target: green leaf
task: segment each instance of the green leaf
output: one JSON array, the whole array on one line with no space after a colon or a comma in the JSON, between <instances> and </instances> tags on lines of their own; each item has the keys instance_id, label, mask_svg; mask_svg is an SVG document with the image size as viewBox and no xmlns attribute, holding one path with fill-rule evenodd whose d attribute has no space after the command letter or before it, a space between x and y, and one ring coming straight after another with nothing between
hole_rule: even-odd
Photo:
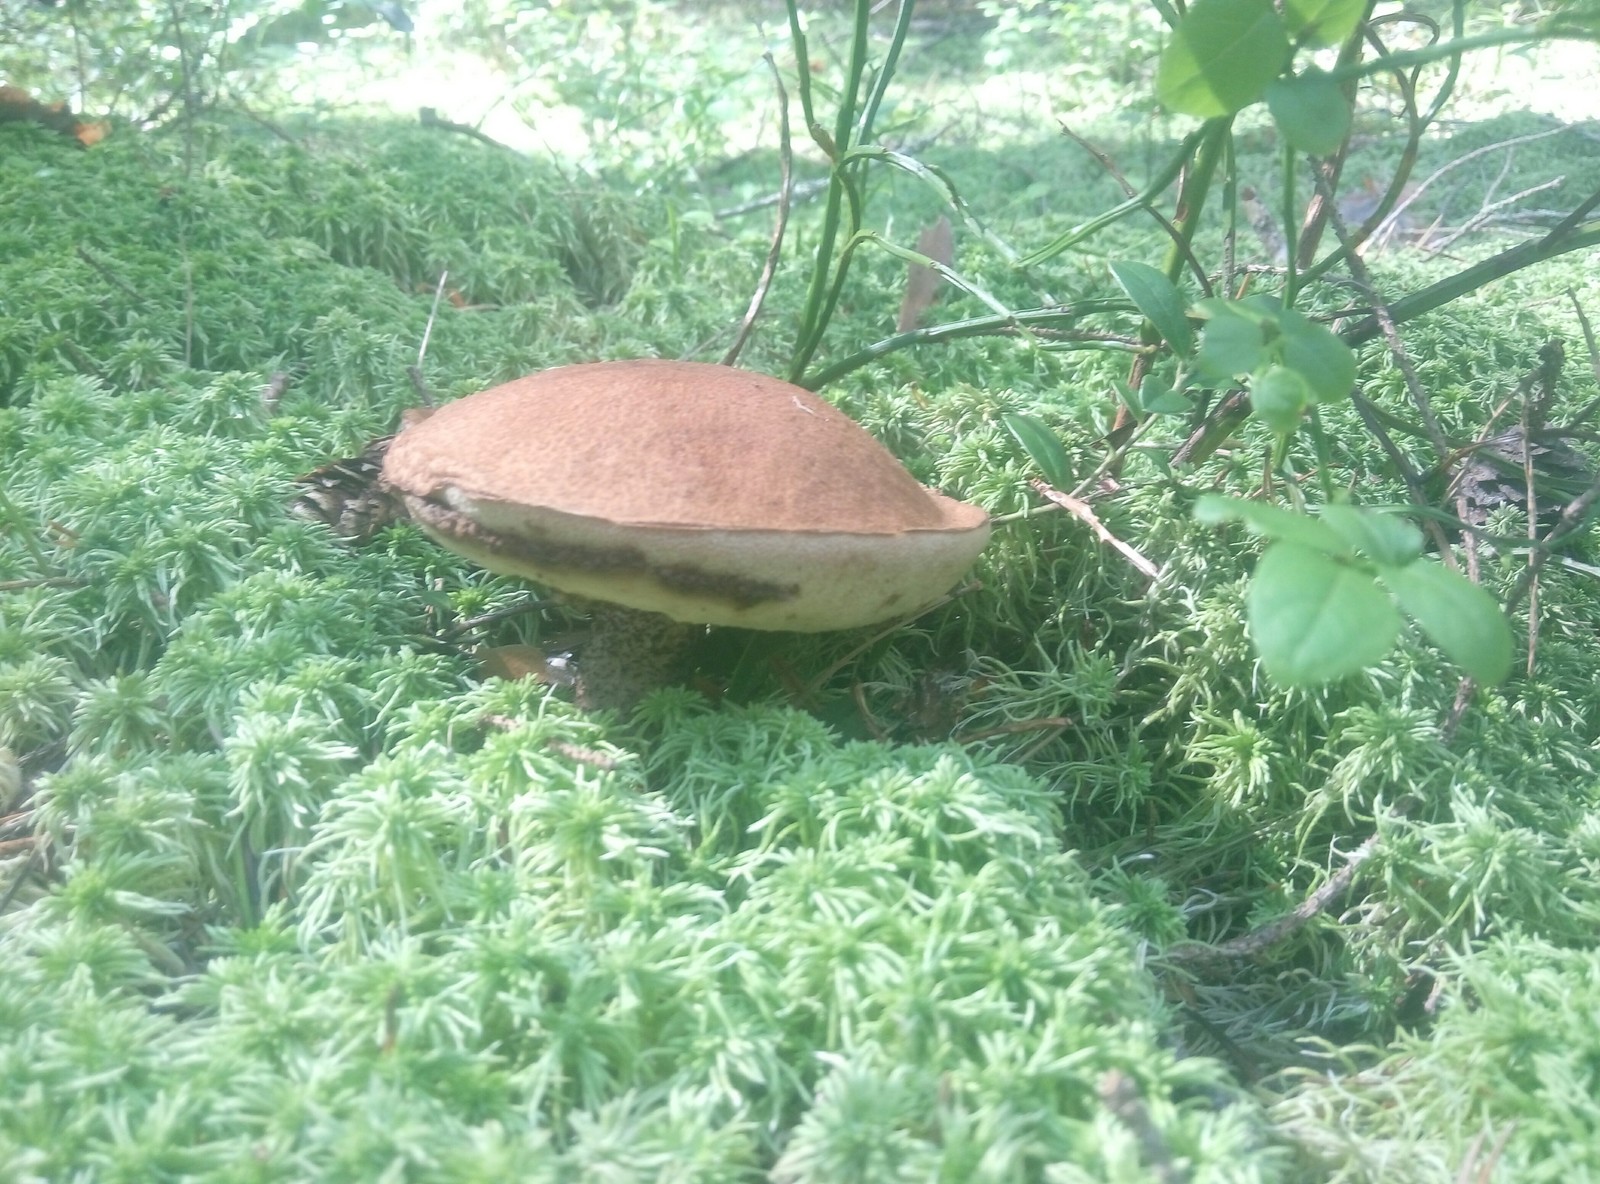
<instances>
[{"instance_id":1,"label":"green leaf","mask_svg":"<svg viewBox=\"0 0 1600 1184\"><path fill-rule=\"evenodd\" d=\"M1164 273L1142 262L1123 260L1109 263L1113 275L1130 298L1177 354L1187 354L1193 345L1193 331L1189 324L1186 312L1187 304L1178 288Z\"/></svg>"},{"instance_id":2,"label":"green leaf","mask_svg":"<svg viewBox=\"0 0 1600 1184\"><path fill-rule=\"evenodd\" d=\"M1336 531L1357 552L1380 565L1404 565L1416 559L1421 553L1423 540L1421 531L1412 523L1396 515L1368 508L1341 504L1328 504L1321 509L1320 518Z\"/></svg>"},{"instance_id":3,"label":"green leaf","mask_svg":"<svg viewBox=\"0 0 1600 1184\"><path fill-rule=\"evenodd\" d=\"M1284 0L1284 18L1291 36L1311 46L1329 46L1341 43L1353 33L1359 24L1365 7L1365 0Z\"/></svg>"},{"instance_id":4,"label":"green leaf","mask_svg":"<svg viewBox=\"0 0 1600 1184\"><path fill-rule=\"evenodd\" d=\"M1355 384L1357 366L1354 351L1332 331L1292 309L1284 309L1278 313L1278 322L1282 331L1281 360L1284 365L1298 373L1308 384L1318 404L1348 399Z\"/></svg>"},{"instance_id":5,"label":"green leaf","mask_svg":"<svg viewBox=\"0 0 1600 1184\"><path fill-rule=\"evenodd\" d=\"M1344 677L1379 662L1392 648L1401 620L1390 598L1367 571L1345 564L1323 552L1281 541L1268 549L1258 564L1245 600L1250 631L1268 674L1286 685L1311 685Z\"/></svg>"},{"instance_id":6,"label":"green leaf","mask_svg":"<svg viewBox=\"0 0 1600 1184\"><path fill-rule=\"evenodd\" d=\"M1208 320L1227 315L1233 315L1249 320L1265 329L1274 329L1282 307L1280 298L1269 294L1258 293L1238 301L1223 297L1209 297L1196 302L1191 314Z\"/></svg>"},{"instance_id":7,"label":"green leaf","mask_svg":"<svg viewBox=\"0 0 1600 1184\"><path fill-rule=\"evenodd\" d=\"M1340 534L1321 520L1264 503L1216 495L1204 495L1197 500L1193 513L1197 521L1210 525L1236 520L1242 522L1253 532L1271 539L1290 542L1334 556L1348 557L1354 553Z\"/></svg>"},{"instance_id":8,"label":"green leaf","mask_svg":"<svg viewBox=\"0 0 1600 1184\"><path fill-rule=\"evenodd\" d=\"M1265 90L1268 108L1281 133L1298 150L1318 156L1329 155L1337 151L1349 131L1351 118L1349 102L1339 86L1320 70L1311 67L1301 74L1273 80Z\"/></svg>"},{"instance_id":9,"label":"green leaf","mask_svg":"<svg viewBox=\"0 0 1600 1184\"><path fill-rule=\"evenodd\" d=\"M1290 45L1283 25L1270 0L1196 0L1173 31L1158 67L1157 92L1160 102L1174 112L1209 118L1232 114L1262 97L1268 83L1281 72L1289 57Z\"/></svg>"},{"instance_id":10,"label":"green leaf","mask_svg":"<svg viewBox=\"0 0 1600 1184\"><path fill-rule=\"evenodd\" d=\"M1208 380L1224 383L1239 375L1253 372L1266 360L1268 338L1276 335L1271 324L1232 303L1207 300L1196 306L1196 311L1207 318L1196 360L1196 370Z\"/></svg>"},{"instance_id":11,"label":"green leaf","mask_svg":"<svg viewBox=\"0 0 1600 1184\"><path fill-rule=\"evenodd\" d=\"M1192 410L1192 403L1180 393L1174 390L1164 377L1154 374L1146 374L1141 382L1138 397L1141 411L1150 414L1181 414Z\"/></svg>"},{"instance_id":12,"label":"green leaf","mask_svg":"<svg viewBox=\"0 0 1600 1184\"><path fill-rule=\"evenodd\" d=\"M1378 576L1406 612L1451 661L1462 667L1477 681L1486 685L1498 683L1509 674L1512 662L1513 638L1500 606L1490 593L1435 561L1419 559L1403 566L1380 567Z\"/></svg>"},{"instance_id":13,"label":"green leaf","mask_svg":"<svg viewBox=\"0 0 1600 1184\"><path fill-rule=\"evenodd\" d=\"M1002 415L1002 422L1038 467L1047 482L1057 489L1068 488L1073 482L1071 464L1058 436L1038 418L1023 413L1007 412Z\"/></svg>"},{"instance_id":14,"label":"green leaf","mask_svg":"<svg viewBox=\"0 0 1600 1184\"><path fill-rule=\"evenodd\" d=\"M1281 365L1270 365L1252 378L1250 385L1251 410L1254 416L1275 432L1286 433L1295 431L1299 426L1305 411L1313 400L1313 394L1309 386L1297 372Z\"/></svg>"}]
</instances>

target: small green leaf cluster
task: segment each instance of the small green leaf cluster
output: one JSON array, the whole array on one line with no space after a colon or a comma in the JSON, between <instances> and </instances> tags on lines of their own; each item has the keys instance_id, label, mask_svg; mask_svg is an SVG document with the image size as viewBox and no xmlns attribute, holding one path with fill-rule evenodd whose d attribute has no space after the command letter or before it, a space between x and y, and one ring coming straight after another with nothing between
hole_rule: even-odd
<instances>
[{"instance_id":1,"label":"small green leaf cluster","mask_svg":"<svg viewBox=\"0 0 1600 1184\"><path fill-rule=\"evenodd\" d=\"M1194 389L1227 388L1247 376L1253 416L1282 437L1296 432L1310 408L1347 400L1356 378L1356 355L1330 330L1272 296L1257 295L1238 300L1209 296L1190 307L1178 286L1159 270L1132 259L1111 262L1113 276L1175 355L1176 373L1151 369L1137 389L1123 393L1132 411L1141 415L1182 413L1191 409ZM1204 322L1197 339L1190 317Z\"/></svg>"},{"instance_id":2,"label":"small green leaf cluster","mask_svg":"<svg viewBox=\"0 0 1600 1184\"><path fill-rule=\"evenodd\" d=\"M1401 626L1395 602L1454 660L1481 682L1499 682L1510 670L1511 634L1492 597L1451 570L1421 560L1421 533L1405 521L1337 502L1324 506L1318 519L1264 505L1210 496L1201 498L1195 513L1211 524L1237 518L1276 542L1263 556L1249 590L1251 633L1269 673L1289 685L1308 685L1339 678L1376 663L1390 651ZM1243 300L1205 299L1188 311L1175 284L1152 267L1126 260L1112 265L1116 278L1178 357L1178 386L1191 368L1197 384L1225 387L1246 375L1252 416L1277 435L1279 458L1311 409L1344 403L1356 381L1355 353L1331 331L1273 297L1253 296ZM1189 404L1154 370L1128 399L1132 410L1143 415L1182 410ZM1058 441L1038 424L1010 422L1040 467L1063 468L1066 462ZM1205 321L1196 347L1189 312ZM1318 427L1318 447L1327 447Z\"/></svg>"},{"instance_id":3,"label":"small green leaf cluster","mask_svg":"<svg viewBox=\"0 0 1600 1184\"><path fill-rule=\"evenodd\" d=\"M1422 533L1401 517L1343 503L1328 504L1315 519L1256 502L1207 495L1196 504L1195 514L1211 525L1237 519L1273 541L1258 563L1248 596L1250 630L1268 672L1287 685L1314 684L1340 678L1377 663L1392 649L1401 626L1396 603L1447 655L1481 683L1497 683L1509 673L1512 654L1511 632L1494 598L1463 575L1422 557Z\"/></svg>"},{"instance_id":4,"label":"small green leaf cluster","mask_svg":"<svg viewBox=\"0 0 1600 1184\"><path fill-rule=\"evenodd\" d=\"M1333 332L1272 297L1256 296L1237 301L1213 298L1198 302L1194 311L1206 321L1194 363L1197 377L1225 387L1237 377L1248 375L1252 411L1256 418L1279 435L1295 432L1310 407L1347 400L1355 383L1356 363L1353 352Z\"/></svg>"},{"instance_id":5,"label":"small green leaf cluster","mask_svg":"<svg viewBox=\"0 0 1600 1184\"><path fill-rule=\"evenodd\" d=\"M1303 151L1325 155L1337 149L1349 129L1349 105L1336 82L1312 65L1294 74L1288 71L1296 50L1336 46L1351 36L1368 12L1364 0L1289 0L1279 8L1267 0L1197 0L1177 23L1161 60L1156 83L1158 98L1173 111L1209 118L1230 115L1265 97L1275 122L1285 137Z\"/></svg>"}]
</instances>

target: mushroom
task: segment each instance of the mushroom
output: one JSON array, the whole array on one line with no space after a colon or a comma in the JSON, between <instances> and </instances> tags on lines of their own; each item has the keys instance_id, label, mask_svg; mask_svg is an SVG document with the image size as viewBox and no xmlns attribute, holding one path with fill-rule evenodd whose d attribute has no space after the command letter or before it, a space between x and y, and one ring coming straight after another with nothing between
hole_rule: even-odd
<instances>
[{"instance_id":1,"label":"mushroom","mask_svg":"<svg viewBox=\"0 0 1600 1184\"><path fill-rule=\"evenodd\" d=\"M579 699L589 706L624 705L669 676L694 624L811 632L864 626L914 612L947 592L982 550L990 533L986 511L925 488L873 437L841 411L802 388L756 373L710 364L641 359L563 366L506 383L446 405L396 437L384 461L382 481L402 498L412 518L439 543L493 571L523 576L599 605L597 635L580 657Z\"/></svg>"}]
</instances>

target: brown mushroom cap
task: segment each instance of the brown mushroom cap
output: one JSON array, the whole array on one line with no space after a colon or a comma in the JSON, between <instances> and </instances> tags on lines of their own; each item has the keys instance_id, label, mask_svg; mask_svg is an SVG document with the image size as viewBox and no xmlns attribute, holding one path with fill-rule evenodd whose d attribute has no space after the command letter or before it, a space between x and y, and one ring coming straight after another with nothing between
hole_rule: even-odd
<instances>
[{"instance_id":1,"label":"brown mushroom cap","mask_svg":"<svg viewBox=\"0 0 1600 1184\"><path fill-rule=\"evenodd\" d=\"M525 576L570 593L664 614L681 621L775 630L817 631L869 624L915 610L949 590L982 549L990 533L986 512L920 486L879 442L839 410L800 387L747 371L708 364L645 360L565 366L525 377L451 403L396 438L385 459L383 481L403 495L413 518L441 543L492 570Z\"/></svg>"}]
</instances>

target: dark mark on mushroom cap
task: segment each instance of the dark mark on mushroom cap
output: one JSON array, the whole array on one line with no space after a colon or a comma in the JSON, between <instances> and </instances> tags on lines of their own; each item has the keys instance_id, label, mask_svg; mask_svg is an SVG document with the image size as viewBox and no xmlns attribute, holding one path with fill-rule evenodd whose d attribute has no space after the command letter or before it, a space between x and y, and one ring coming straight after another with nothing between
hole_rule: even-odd
<instances>
[{"instance_id":1,"label":"dark mark on mushroom cap","mask_svg":"<svg viewBox=\"0 0 1600 1184\"><path fill-rule=\"evenodd\" d=\"M412 499L409 503L413 518L435 536L469 543L517 570L567 571L605 577L614 576L648 577L671 590L723 601L739 609L796 596L800 588L795 584L783 585L698 569L688 565L653 565L640 547L631 545L593 546L538 537L526 532L495 534L483 529L470 516L424 499Z\"/></svg>"}]
</instances>

